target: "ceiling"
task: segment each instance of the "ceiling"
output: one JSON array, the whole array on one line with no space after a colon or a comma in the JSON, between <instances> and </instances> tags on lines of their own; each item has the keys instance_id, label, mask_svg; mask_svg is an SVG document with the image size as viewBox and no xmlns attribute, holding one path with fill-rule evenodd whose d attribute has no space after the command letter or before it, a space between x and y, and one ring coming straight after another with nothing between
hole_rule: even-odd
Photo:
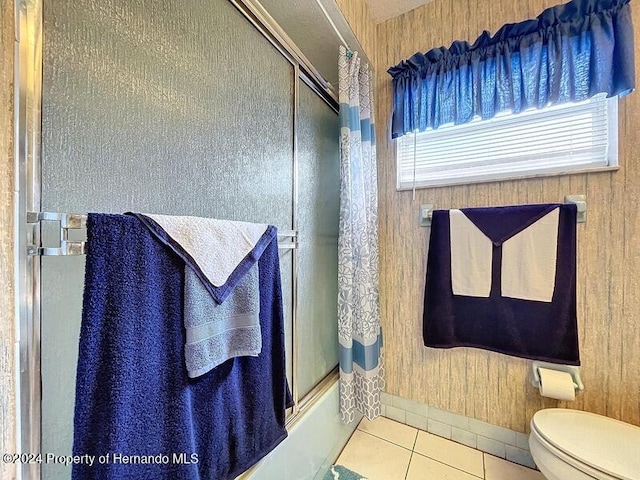
<instances>
[{"instance_id":1,"label":"ceiling","mask_svg":"<svg viewBox=\"0 0 640 480\"><path fill-rule=\"evenodd\" d=\"M366 59L361 47L346 21L342 15L335 1L331 0L259 0L259 2L286 33L292 41L318 72L333 87L334 93L338 84L338 51L342 41L334 29L334 24L346 43L352 50L361 52L360 55ZM323 8L331 20L324 15Z\"/></svg>"},{"instance_id":2,"label":"ceiling","mask_svg":"<svg viewBox=\"0 0 640 480\"><path fill-rule=\"evenodd\" d=\"M365 0L369 7L374 20L378 23L407 12L424 4L428 3L432 0Z\"/></svg>"},{"instance_id":3,"label":"ceiling","mask_svg":"<svg viewBox=\"0 0 640 480\"><path fill-rule=\"evenodd\" d=\"M338 71L337 66L338 50L343 40L352 50L360 52L361 57L368 61L360 45L334 0L250 0L254 3L259 5L279 24L291 41L310 62L324 80L332 86L331 90L335 92L338 82ZM426 3L432 0L366 0L377 23L406 12ZM342 40L338 35L335 30L341 33Z\"/></svg>"}]
</instances>

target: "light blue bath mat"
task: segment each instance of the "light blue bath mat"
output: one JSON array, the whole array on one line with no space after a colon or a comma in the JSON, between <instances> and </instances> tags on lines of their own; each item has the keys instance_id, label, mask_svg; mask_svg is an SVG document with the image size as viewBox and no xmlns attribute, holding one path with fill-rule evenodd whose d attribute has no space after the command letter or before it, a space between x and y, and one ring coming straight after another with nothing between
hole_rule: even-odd
<instances>
[{"instance_id":1,"label":"light blue bath mat","mask_svg":"<svg viewBox=\"0 0 640 480\"><path fill-rule=\"evenodd\" d=\"M329 469L324 478L324 480L367 480L366 478L359 474L340 465L335 465Z\"/></svg>"}]
</instances>

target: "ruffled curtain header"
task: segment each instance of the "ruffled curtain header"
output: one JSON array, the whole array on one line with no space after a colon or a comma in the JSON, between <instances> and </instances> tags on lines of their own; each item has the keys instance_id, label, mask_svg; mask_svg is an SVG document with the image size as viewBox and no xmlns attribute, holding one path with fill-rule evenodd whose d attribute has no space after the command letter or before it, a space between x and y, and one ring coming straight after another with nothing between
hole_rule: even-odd
<instances>
[{"instance_id":1,"label":"ruffled curtain header","mask_svg":"<svg viewBox=\"0 0 640 480\"><path fill-rule=\"evenodd\" d=\"M468 122L475 117L490 118L502 111L518 112L531 108L541 108L548 105L585 100L599 93L605 93L609 96L624 95L631 92L635 86L634 63L634 42L629 0L574 0L566 4L546 9L537 18L514 24L503 25L493 37L485 30L472 45L465 41L455 41L450 48L442 47L432 49L424 54L418 53L388 70L393 79L393 103L392 138L417 130L422 131L449 123L459 124Z\"/></svg>"}]
</instances>

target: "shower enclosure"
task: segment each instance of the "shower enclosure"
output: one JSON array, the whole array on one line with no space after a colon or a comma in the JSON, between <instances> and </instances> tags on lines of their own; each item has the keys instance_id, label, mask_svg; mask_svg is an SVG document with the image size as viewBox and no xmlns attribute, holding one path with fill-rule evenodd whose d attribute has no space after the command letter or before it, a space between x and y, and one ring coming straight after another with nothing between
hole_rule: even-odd
<instances>
[{"instance_id":1,"label":"shower enclosure","mask_svg":"<svg viewBox=\"0 0 640 480\"><path fill-rule=\"evenodd\" d=\"M210 217L273 224L280 229L297 231L297 249L280 250L287 344L287 375L297 404L287 415L295 421L322 387L334 380L338 356L336 316L339 179L339 133L336 100L324 81L258 5L238 0L161 0L81 0L74 2L52 0L23 4L22 26L36 40L19 56L26 86L20 93L21 112L31 112L37 120L20 122L26 131L23 174L26 190L21 201L25 211L68 212L142 212ZM83 286L84 256L36 256L38 246L50 246L59 241L59 224L45 221L30 224L21 232L20 243L35 246L20 261L26 273L19 286L25 301L21 310L22 334L28 349L21 351L21 364L26 367L21 380L23 451L71 455L75 378ZM23 466L23 478L62 479L70 477L70 467L57 463ZM41 124L37 123L38 70L41 66Z\"/></svg>"}]
</instances>

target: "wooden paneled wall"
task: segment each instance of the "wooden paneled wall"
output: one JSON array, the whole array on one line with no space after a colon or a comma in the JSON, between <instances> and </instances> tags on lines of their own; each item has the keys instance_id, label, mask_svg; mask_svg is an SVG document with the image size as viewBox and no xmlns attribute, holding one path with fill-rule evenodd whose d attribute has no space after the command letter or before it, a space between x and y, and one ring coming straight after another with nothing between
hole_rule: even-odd
<instances>
[{"instance_id":1,"label":"wooden paneled wall","mask_svg":"<svg viewBox=\"0 0 640 480\"><path fill-rule=\"evenodd\" d=\"M336 2L350 26L354 34L362 46L371 62L375 62L376 50L376 26L367 4L365 0L336 0Z\"/></svg>"},{"instance_id":2,"label":"wooden paneled wall","mask_svg":"<svg viewBox=\"0 0 640 480\"><path fill-rule=\"evenodd\" d=\"M13 70L14 48L14 25L13 2L9 0L0 0L0 453L16 451L15 436L15 429L14 340L13 229L13 194L14 190L13 171ZM7 480L15 478L15 465L0 463L0 479Z\"/></svg>"},{"instance_id":3,"label":"wooden paneled wall","mask_svg":"<svg viewBox=\"0 0 640 480\"><path fill-rule=\"evenodd\" d=\"M461 38L472 42L485 29L493 33L504 24L534 17L544 9L560 2L545 0L436 0L377 26L377 52L376 56L380 242L381 274L381 302L385 343L387 392L522 432L528 431L528 422L536 410L560 405L607 415L636 425L640 423L640 95L637 91L619 102L619 171L417 190L414 201L411 192L397 192L394 142L390 140L391 79L385 70L418 51L426 51ZM586 194L588 206L587 223L578 225L578 309L582 374L586 389L574 402L560 402L542 398L527 381L529 361L477 349L458 348L450 350L428 349L422 343L422 305L429 229L418 227L419 204L432 203L439 209L562 201L566 194ZM632 4L637 46L640 39L640 5ZM640 53L636 47L636 77L640 80Z\"/></svg>"}]
</instances>

